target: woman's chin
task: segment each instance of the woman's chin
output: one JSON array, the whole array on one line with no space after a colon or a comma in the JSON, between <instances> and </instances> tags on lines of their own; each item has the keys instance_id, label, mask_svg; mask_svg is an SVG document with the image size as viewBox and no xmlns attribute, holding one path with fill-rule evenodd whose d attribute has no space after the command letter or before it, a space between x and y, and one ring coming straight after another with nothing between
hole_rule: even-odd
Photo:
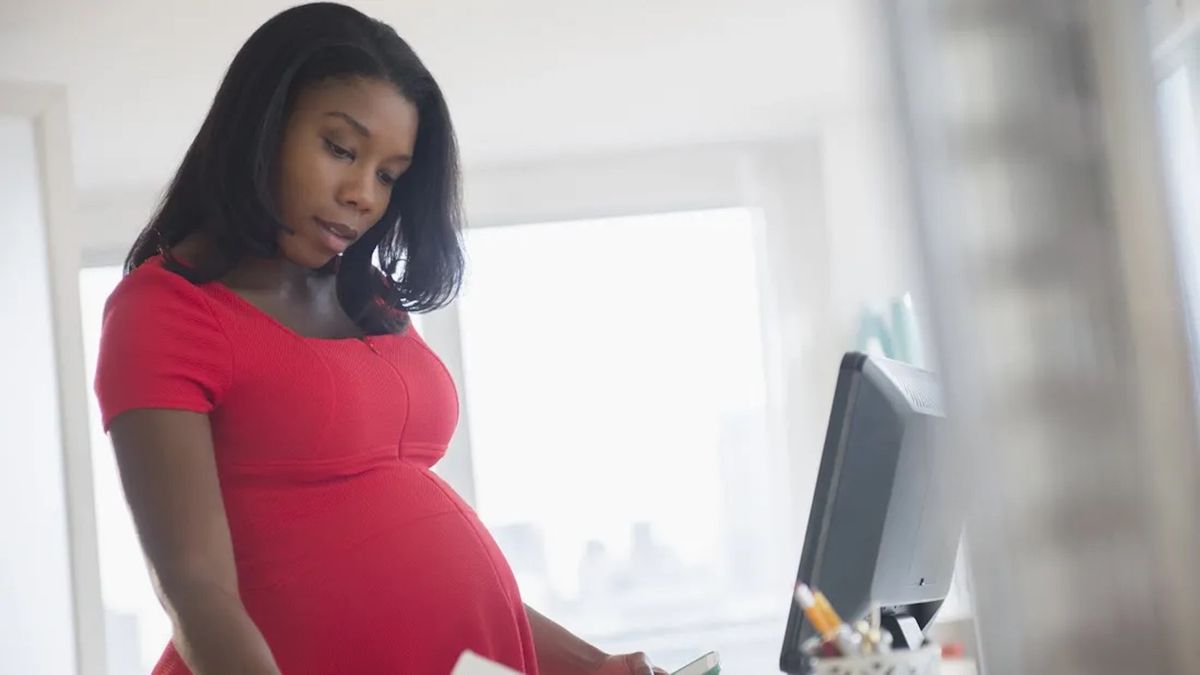
<instances>
[{"instance_id":1,"label":"woman's chin","mask_svg":"<svg viewBox=\"0 0 1200 675\"><path fill-rule=\"evenodd\" d=\"M284 257L296 266L316 271L326 267L343 252L330 245L320 232L298 231L289 236L285 235L279 239L280 250Z\"/></svg>"}]
</instances>

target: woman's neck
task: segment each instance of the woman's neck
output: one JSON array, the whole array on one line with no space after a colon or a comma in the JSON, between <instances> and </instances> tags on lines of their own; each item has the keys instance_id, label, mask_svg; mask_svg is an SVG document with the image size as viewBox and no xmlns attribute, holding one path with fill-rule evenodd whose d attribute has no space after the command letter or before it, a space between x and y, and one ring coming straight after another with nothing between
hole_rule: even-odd
<instances>
[{"instance_id":1,"label":"woman's neck","mask_svg":"<svg viewBox=\"0 0 1200 675\"><path fill-rule=\"evenodd\" d=\"M280 255L273 257L246 256L219 280L228 287L253 292L279 295L290 298L310 298L328 291L335 282L336 277L326 271L310 269L299 265ZM197 233L187 237L178 245L172 248L172 255L184 262L193 264L204 257L211 248L203 234Z\"/></svg>"}]
</instances>

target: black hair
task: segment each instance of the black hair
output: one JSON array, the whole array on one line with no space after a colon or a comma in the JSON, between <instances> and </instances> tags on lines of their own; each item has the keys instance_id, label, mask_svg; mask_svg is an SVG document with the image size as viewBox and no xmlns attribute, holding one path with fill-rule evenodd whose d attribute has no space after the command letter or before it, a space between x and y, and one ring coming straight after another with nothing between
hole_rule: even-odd
<instances>
[{"instance_id":1,"label":"black hair","mask_svg":"<svg viewBox=\"0 0 1200 675\"><path fill-rule=\"evenodd\" d=\"M380 221L321 271L336 275L337 296L345 311L366 333L401 332L407 324L407 313L438 309L453 300L461 286L464 263L461 238L462 214L458 149L445 100L435 80L406 42L388 25L337 3L312 3L285 10L259 27L236 54L217 92L211 108L148 226L140 234L125 260L125 274L160 252L167 268L197 284L219 279L247 256L279 256L278 233L289 229L278 218L270 187L287 118L298 93L307 86L331 79L363 77L386 80L417 107L419 120L411 167L394 183L388 205ZM185 265L171 255L171 248L193 233L205 234L210 250L192 265ZM373 258L377 251L383 274L376 268Z\"/></svg>"}]
</instances>

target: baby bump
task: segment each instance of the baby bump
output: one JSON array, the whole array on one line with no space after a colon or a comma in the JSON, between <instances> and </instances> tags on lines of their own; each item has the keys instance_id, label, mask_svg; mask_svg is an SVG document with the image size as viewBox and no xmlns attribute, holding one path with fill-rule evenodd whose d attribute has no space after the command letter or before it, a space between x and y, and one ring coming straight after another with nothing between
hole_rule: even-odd
<instances>
[{"instance_id":1,"label":"baby bump","mask_svg":"<svg viewBox=\"0 0 1200 675\"><path fill-rule=\"evenodd\" d=\"M411 522L394 536L383 535L341 555L318 572L294 578L290 584L242 591L246 608L279 659L283 672L381 672L447 673L465 648L484 654L514 652L521 644L519 612L525 611L509 571L459 514L448 513Z\"/></svg>"},{"instance_id":2,"label":"baby bump","mask_svg":"<svg viewBox=\"0 0 1200 675\"><path fill-rule=\"evenodd\" d=\"M422 554L427 557L440 555L439 547L462 556L471 555L503 564L501 553L471 508L445 482L427 469L399 460L393 455L360 461L354 468L342 466L337 469L287 466L269 468L222 467L222 489L242 589L279 586L320 573L329 565L339 566L354 558L370 555L387 555L400 564L403 556Z\"/></svg>"},{"instance_id":3,"label":"baby bump","mask_svg":"<svg viewBox=\"0 0 1200 675\"><path fill-rule=\"evenodd\" d=\"M302 671L325 661L344 664L351 658L368 672L377 665L381 672L397 672L398 658L447 659L447 669L467 646L486 654L500 643L519 642L517 614L524 611L512 573L496 545L472 511L442 480L423 468L395 461L352 475L288 485L230 483L246 491L236 495L227 490L226 502L235 544L242 600L269 643L304 665Z\"/></svg>"}]
</instances>

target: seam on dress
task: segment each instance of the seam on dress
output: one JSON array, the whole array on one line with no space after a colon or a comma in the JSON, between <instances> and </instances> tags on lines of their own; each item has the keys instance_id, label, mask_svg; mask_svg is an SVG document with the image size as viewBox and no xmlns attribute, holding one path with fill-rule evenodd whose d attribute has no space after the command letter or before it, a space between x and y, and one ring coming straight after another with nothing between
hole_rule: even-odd
<instances>
[{"instance_id":1,"label":"seam on dress","mask_svg":"<svg viewBox=\"0 0 1200 675\"><path fill-rule=\"evenodd\" d=\"M311 451L322 447L329 436L335 412L339 403L340 388L327 358L300 336L292 333L297 340L323 367L327 380L327 387L330 392L330 402L326 409L326 413L318 433L314 435L314 439L309 447Z\"/></svg>"},{"instance_id":2,"label":"seam on dress","mask_svg":"<svg viewBox=\"0 0 1200 675\"><path fill-rule=\"evenodd\" d=\"M373 345L366 343L367 348L369 349L372 355L384 361L396 376L404 390L405 402L405 411L404 422L399 432L399 437L396 442L395 448L396 456L403 458L402 451L404 443L404 438L412 416L411 412L412 404L412 391L406 378L397 366L389 359L385 356Z\"/></svg>"}]
</instances>

